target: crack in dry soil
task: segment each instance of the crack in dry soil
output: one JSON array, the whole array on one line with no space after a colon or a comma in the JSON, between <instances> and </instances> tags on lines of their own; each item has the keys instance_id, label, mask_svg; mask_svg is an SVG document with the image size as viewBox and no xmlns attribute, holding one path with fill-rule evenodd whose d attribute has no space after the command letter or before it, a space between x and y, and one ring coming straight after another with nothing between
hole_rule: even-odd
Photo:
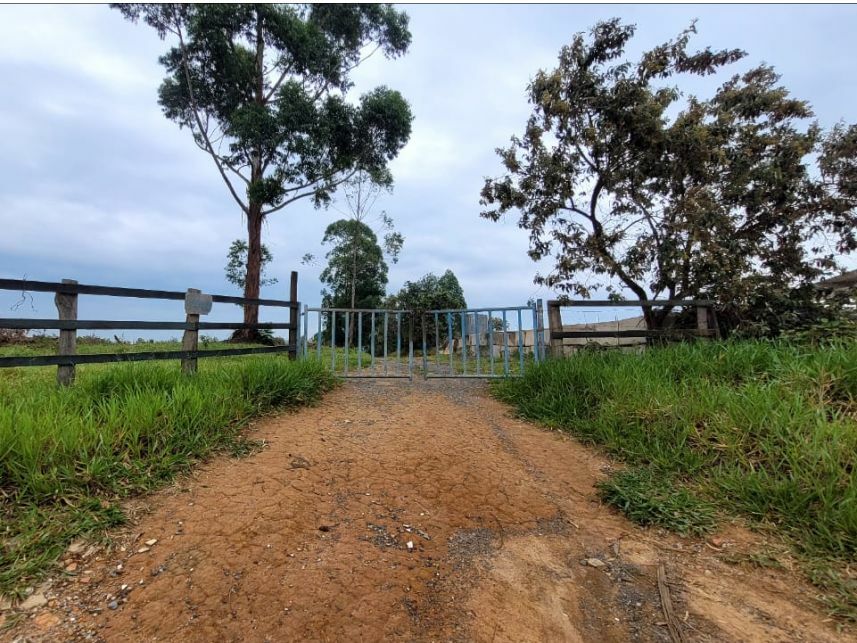
<instances>
[{"instance_id":1,"label":"crack in dry soil","mask_svg":"<svg viewBox=\"0 0 857 643\"><path fill-rule=\"evenodd\" d=\"M7 640L202 641L373 641L381 639L487 641L668 641L655 581L658 563L666 564L674 605L688 640L835 641L849 635L826 622L800 579L787 573L728 565L700 541L638 528L598 502L594 486L609 463L572 439L513 419L506 408L488 397L483 383L455 381L403 382L349 382L314 408L262 420L253 434L269 447L245 459L216 458L180 484L146 499L147 510L132 526L114 534L111 547L86 557L68 554L65 564L76 569L57 578L47 592L49 606L26 615L0 635ZM734 526L719 536L733 552L757 545L759 539ZM158 539L146 552L143 542Z\"/></svg>"}]
</instances>

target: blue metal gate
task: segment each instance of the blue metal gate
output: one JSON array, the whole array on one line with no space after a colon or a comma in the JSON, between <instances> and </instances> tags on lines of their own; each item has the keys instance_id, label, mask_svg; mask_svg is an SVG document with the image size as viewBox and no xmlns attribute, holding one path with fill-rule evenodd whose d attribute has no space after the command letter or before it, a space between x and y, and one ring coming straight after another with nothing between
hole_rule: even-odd
<instances>
[{"instance_id":1,"label":"blue metal gate","mask_svg":"<svg viewBox=\"0 0 857 643\"><path fill-rule=\"evenodd\" d=\"M340 376L350 378L412 378L414 370L414 314L410 311L385 309L305 308L303 314L302 354L305 359L316 359L330 365L331 371Z\"/></svg>"},{"instance_id":2,"label":"blue metal gate","mask_svg":"<svg viewBox=\"0 0 857 643\"><path fill-rule=\"evenodd\" d=\"M502 378L521 375L528 363L540 361L544 354L544 333L537 303L525 306L426 311L422 316L422 368L425 378Z\"/></svg>"},{"instance_id":3,"label":"blue metal gate","mask_svg":"<svg viewBox=\"0 0 857 643\"><path fill-rule=\"evenodd\" d=\"M541 361L546 353L540 301L526 306L419 311L387 309L305 308L302 315L303 328L300 351L304 359L315 359L327 364L336 375L348 378L413 378L419 371L424 378L502 378L522 375L528 363Z\"/></svg>"}]
</instances>

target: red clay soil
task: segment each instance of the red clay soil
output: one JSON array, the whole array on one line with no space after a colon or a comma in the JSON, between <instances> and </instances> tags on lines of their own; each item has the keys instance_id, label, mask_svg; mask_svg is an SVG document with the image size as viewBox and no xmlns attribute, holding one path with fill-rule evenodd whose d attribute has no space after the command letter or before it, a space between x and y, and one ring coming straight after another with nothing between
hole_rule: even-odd
<instances>
[{"instance_id":1,"label":"red clay soil","mask_svg":"<svg viewBox=\"0 0 857 643\"><path fill-rule=\"evenodd\" d=\"M663 563L680 635L691 641L841 641L854 635L825 619L812 590L795 572L761 569L735 561L761 545L759 539L734 525L705 542L638 527L598 502L594 484L610 469L607 460L572 439L514 419L508 409L488 396L483 384L459 381L406 383L351 382L327 396L320 406L260 421L251 436L269 443L263 451L244 459L216 458L180 483L135 505L133 525L114 534L107 548L73 546L44 594L49 603L28 613L7 611L0 638L36 641L71 640L124 641L372 641L394 639L422 641L671 641L657 586L657 567Z\"/></svg>"}]
</instances>

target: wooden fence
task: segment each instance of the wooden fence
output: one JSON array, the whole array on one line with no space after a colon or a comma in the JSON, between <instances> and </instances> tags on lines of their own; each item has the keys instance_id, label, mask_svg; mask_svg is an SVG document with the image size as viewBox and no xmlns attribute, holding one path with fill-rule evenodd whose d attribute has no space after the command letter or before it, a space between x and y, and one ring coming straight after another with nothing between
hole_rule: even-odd
<instances>
[{"instance_id":1,"label":"wooden fence","mask_svg":"<svg viewBox=\"0 0 857 643\"><path fill-rule=\"evenodd\" d=\"M618 301L610 300L548 300L547 305L548 320L551 354L555 356L563 355L563 339L631 338L662 339L699 337L719 338L720 334L714 307L715 302L710 300L651 300L647 301L631 300ZM662 306L677 307L694 307L696 311L696 327L687 329L681 328L598 330L564 330L561 318L561 308L588 307L604 307L649 308Z\"/></svg>"},{"instance_id":2,"label":"wooden fence","mask_svg":"<svg viewBox=\"0 0 857 643\"><path fill-rule=\"evenodd\" d=\"M297 271L291 273L289 300L257 299L220 295L206 295L195 289L189 289L185 292L115 287L81 284L74 280L65 279L60 282L0 279L0 290L11 290L25 292L54 292L58 319L12 318L0 318L0 328L32 330L59 330L58 354L53 355L22 357L0 357L0 367L58 366L57 379L61 385L70 385L74 380L76 364L180 359L183 372L196 372L198 358L286 352L291 360L296 358L299 329L299 303L297 299ZM77 318L78 295L88 295L185 301L185 322L134 321L128 320L81 320ZM77 330L110 330L114 329L165 330L183 330L182 350L95 354L80 355L76 351ZM289 331L287 345L209 350L198 351L198 335L200 330L239 330L244 329L284 329ZM213 303L289 308L289 323L261 323L253 325L223 322L200 322L200 316L208 313Z\"/></svg>"}]
</instances>

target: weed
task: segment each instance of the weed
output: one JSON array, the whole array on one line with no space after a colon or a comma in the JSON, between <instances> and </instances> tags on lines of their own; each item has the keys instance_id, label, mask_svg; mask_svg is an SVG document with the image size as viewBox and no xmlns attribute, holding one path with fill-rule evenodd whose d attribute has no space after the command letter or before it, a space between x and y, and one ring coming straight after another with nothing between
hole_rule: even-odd
<instances>
[{"instance_id":1,"label":"weed","mask_svg":"<svg viewBox=\"0 0 857 643\"><path fill-rule=\"evenodd\" d=\"M244 458L259 452L266 448L268 444L266 440L258 440L250 439L243 435L239 435L232 441L228 445L227 450L230 456L234 458Z\"/></svg>"},{"instance_id":2,"label":"weed","mask_svg":"<svg viewBox=\"0 0 857 643\"><path fill-rule=\"evenodd\" d=\"M636 468L615 473L608 479L598 484L602 499L609 504L618 508L628 515L632 520L644 525L653 525L666 527L684 535L691 534L700 535L711 531L715 525L715 510L713 505L697 497L685 488L676 487L670 479L648 469Z\"/></svg>"}]
</instances>

